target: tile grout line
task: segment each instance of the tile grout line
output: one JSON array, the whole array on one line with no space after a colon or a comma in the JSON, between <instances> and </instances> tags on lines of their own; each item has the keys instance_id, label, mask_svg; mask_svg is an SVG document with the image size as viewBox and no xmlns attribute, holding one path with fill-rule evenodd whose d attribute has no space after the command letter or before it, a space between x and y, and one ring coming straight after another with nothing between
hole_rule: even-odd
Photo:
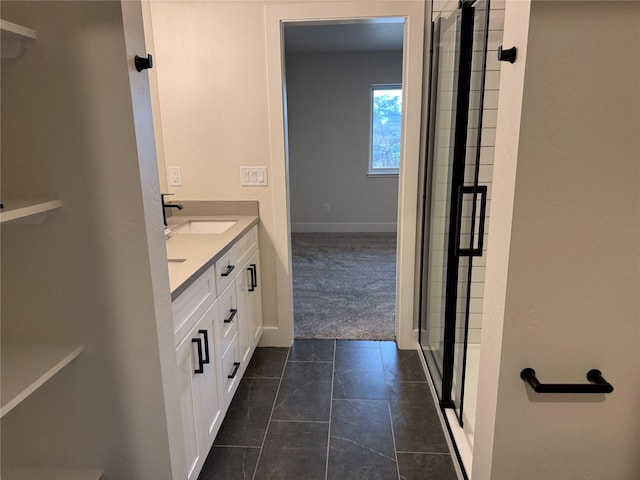
<instances>
[{"instance_id":1,"label":"tile grout line","mask_svg":"<svg viewBox=\"0 0 640 480\"><path fill-rule=\"evenodd\" d=\"M333 399L334 388L335 374L335 365L337 345L337 341L335 339L334 342L333 362L332 371L332 378L331 387L330 402L329 419L327 439L327 448L325 468L325 480L328 480L329 456L330 452L331 426L332 413Z\"/></svg>"},{"instance_id":2,"label":"tile grout line","mask_svg":"<svg viewBox=\"0 0 640 480\"><path fill-rule=\"evenodd\" d=\"M422 452L402 451L398 451L397 453L405 454L420 455L440 455L452 457L450 452Z\"/></svg>"},{"instance_id":3,"label":"tile grout line","mask_svg":"<svg viewBox=\"0 0 640 480\"><path fill-rule=\"evenodd\" d=\"M387 404L389 415L391 430L394 449L394 453L396 464L398 479L401 480L399 464L398 457L398 453L395 436L395 430L393 424L391 408L389 400L387 398Z\"/></svg>"},{"instance_id":4,"label":"tile grout line","mask_svg":"<svg viewBox=\"0 0 640 480\"><path fill-rule=\"evenodd\" d=\"M331 361L321 360L291 360L287 362L290 363L332 363Z\"/></svg>"},{"instance_id":5,"label":"tile grout line","mask_svg":"<svg viewBox=\"0 0 640 480\"><path fill-rule=\"evenodd\" d=\"M291 347L289 347L281 373L279 382L273 402L272 407L267 424L261 445L257 460L255 466L253 475L251 480L255 480L259 464L262 454L267 434L268 433L276 403L286 368L291 349Z\"/></svg>"},{"instance_id":6,"label":"tile grout line","mask_svg":"<svg viewBox=\"0 0 640 480\"><path fill-rule=\"evenodd\" d=\"M390 424L396 465L397 475L398 480L401 480L400 470L399 466L397 446L395 436L395 431L393 423L393 418L391 408L391 403L389 399L389 392L385 364L384 356L382 354L382 348L380 348L381 362L382 364L383 378L385 386L385 392ZM397 343L396 346L397 349Z\"/></svg>"},{"instance_id":7,"label":"tile grout line","mask_svg":"<svg viewBox=\"0 0 640 480\"><path fill-rule=\"evenodd\" d=\"M284 419L272 419L270 423L303 423L322 424L326 424L330 423L329 421L307 420L300 420L292 419L294 420Z\"/></svg>"},{"instance_id":8,"label":"tile grout line","mask_svg":"<svg viewBox=\"0 0 640 480\"><path fill-rule=\"evenodd\" d=\"M215 448L233 448L252 449L260 449L261 447L246 445L233 445L219 444L215 444L217 445L212 445L212 450L215 446Z\"/></svg>"}]
</instances>

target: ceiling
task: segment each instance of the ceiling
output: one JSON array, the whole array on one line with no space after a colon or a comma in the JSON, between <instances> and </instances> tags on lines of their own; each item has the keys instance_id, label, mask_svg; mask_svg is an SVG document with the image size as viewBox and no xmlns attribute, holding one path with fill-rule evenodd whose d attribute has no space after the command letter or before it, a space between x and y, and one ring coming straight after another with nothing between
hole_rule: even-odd
<instances>
[{"instance_id":1,"label":"ceiling","mask_svg":"<svg viewBox=\"0 0 640 480\"><path fill-rule=\"evenodd\" d=\"M319 53L342 52L393 51L401 51L403 46L404 18L382 18L376 19L336 23L320 22L296 23L285 25L285 47L286 53Z\"/></svg>"}]
</instances>

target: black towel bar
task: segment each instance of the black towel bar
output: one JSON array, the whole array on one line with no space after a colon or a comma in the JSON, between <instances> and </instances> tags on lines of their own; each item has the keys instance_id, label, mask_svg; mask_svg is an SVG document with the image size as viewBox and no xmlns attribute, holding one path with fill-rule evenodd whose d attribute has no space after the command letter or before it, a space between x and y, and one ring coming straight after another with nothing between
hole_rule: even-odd
<instances>
[{"instance_id":1,"label":"black towel bar","mask_svg":"<svg viewBox=\"0 0 640 480\"><path fill-rule=\"evenodd\" d=\"M536 372L531 368L526 368L521 371L520 375L521 379L531 386L536 393L611 393L614 387L604 379L600 370L594 369L587 372L586 379L592 383L586 384L544 384L540 383L536 376Z\"/></svg>"}]
</instances>

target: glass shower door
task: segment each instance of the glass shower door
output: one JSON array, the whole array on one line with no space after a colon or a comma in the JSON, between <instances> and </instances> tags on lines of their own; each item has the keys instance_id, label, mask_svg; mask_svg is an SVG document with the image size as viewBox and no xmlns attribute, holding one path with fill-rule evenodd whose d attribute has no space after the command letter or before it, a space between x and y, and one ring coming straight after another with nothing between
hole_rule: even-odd
<instances>
[{"instance_id":1,"label":"glass shower door","mask_svg":"<svg viewBox=\"0 0 640 480\"><path fill-rule=\"evenodd\" d=\"M477 0L465 12L468 17L469 39L462 39L471 45L467 50L469 66L469 96L462 183L458 187L458 228L456 244L458 265L455 330L451 401L461 426L463 425L463 416L467 352L473 265L474 258L483 255L484 225L486 210L487 186L479 186L480 153L487 47L489 4L488 0Z\"/></svg>"},{"instance_id":2,"label":"glass shower door","mask_svg":"<svg viewBox=\"0 0 640 480\"><path fill-rule=\"evenodd\" d=\"M427 180L424 231L420 342L442 407L454 407L461 426L464 398L465 370L473 258L482 255L486 201L486 187L478 185L487 33L488 27L488 1L482 0L475 2L464 2L446 17L441 17L434 23L428 159Z\"/></svg>"},{"instance_id":3,"label":"glass shower door","mask_svg":"<svg viewBox=\"0 0 640 480\"><path fill-rule=\"evenodd\" d=\"M445 341L446 321L445 316L447 297L447 277L448 241L450 226L451 195L453 168L457 98L458 68L460 53L460 15L455 11L447 18L438 18L433 26L433 51L431 81L431 98L429 151L428 156L432 159L430 163L430 181L427 188L430 205L425 207L424 236L428 241L425 245L426 254L423 254L423 271L428 281L423 283L421 322L421 344L439 399L443 399L443 381L445 369Z\"/></svg>"}]
</instances>

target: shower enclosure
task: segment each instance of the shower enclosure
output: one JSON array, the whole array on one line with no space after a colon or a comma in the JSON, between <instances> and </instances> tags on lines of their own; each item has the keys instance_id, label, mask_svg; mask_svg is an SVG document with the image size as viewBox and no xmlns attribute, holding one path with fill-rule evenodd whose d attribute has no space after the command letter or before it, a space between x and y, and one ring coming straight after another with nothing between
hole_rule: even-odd
<instances>
[{"instance_id":1,"label":"shower enclosure","mask_svg":"<svg viewBox=\"0 0 640 480\"><path fill-rule=\"evenodd\" d=\"M451 2L449 8L434 17L433 26L428 138L425 184L425 200L423 225L422 279L420 309L420 342L441 408L452 411L461 428L468 419L464 414L467 394L475 400L475 392L468 392L464 385L476 385L466 379L469 344L469 326L471 295L474 288L474 262L483 256L484 228L487 204L487 186L479 184L485 74L486 67L489 7L488 0Z\"/></svg>"}]
</instances>

